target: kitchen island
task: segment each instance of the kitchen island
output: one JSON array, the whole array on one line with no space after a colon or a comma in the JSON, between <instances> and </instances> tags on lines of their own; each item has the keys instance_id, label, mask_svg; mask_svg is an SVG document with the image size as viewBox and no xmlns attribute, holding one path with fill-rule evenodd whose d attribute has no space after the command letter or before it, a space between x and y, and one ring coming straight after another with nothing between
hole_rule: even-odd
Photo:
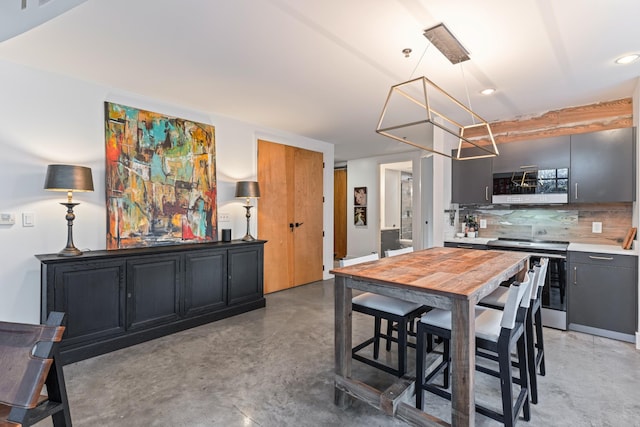
<instances>
[{"instance_id":1,"label":"kitchen island","mask_svg":"<svg viewBox=\"0 0 640 427\"><path fill-rule=\"evenodd\" d=\"M452 426L475 426L474 384L475 348L474 307L478 301L498 287L501 282L517 275L522 278L529 265L529 255L525 253L448 248L437 247L380 260L332 270L335 277L335 403L345 408L349 403L349 396L355 397L387 413L417 425L443 425L441 420L417 409L410 402L414 392L414 382L406 378L399 378L388 390L380 391L351 377L352 352L352 313L351 308L352 288L417 302L433 307L452 310L455 321L452 326L451 352L452 362Z\"/></svg>"}]
</instances>

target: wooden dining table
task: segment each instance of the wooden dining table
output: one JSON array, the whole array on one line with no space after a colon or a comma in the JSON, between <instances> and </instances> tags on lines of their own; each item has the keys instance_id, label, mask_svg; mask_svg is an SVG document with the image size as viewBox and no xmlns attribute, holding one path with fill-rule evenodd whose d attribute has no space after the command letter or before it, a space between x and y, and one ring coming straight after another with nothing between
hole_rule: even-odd
<instances>
[{"instance_id":1,"label":"wooden dining table","mask_svg":"<svg viewBox=\"0 0 640 427\"><path fill-rule=\"evenodd\" d=\"M407 254L331 270L335 277L335 404L346 408L354 397L413 425L424 426L475 426L474 384L475 362L475 305L504 281L515 276L520 281L529 267L529 253L436 247ZM352 313L351 302L353 289L377 293L452 311L451 360L452 366L451 371L452 403L450 424L415 407L415 378L409 374L397 379L386 390L379 390L352 377Z\"/></svg>"}]
</instances>

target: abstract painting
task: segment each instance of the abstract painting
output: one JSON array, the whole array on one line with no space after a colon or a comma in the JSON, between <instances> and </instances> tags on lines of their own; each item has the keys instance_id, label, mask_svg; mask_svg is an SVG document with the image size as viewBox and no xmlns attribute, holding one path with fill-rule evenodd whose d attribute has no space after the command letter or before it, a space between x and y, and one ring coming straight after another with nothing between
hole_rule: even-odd
<instances>
[{"instance_id":1,"label":"abstract painting","mask_svg":"<svg viewBox=\"0 0 640 427\"><path fill-rule=\"evenodd\" d=\"M105 102L106 183L107 231L107 249L115 249L216 241L217 237L215 146L215 128L210 125L160 114L113 103Z\"/></svg>"}]
</instances>

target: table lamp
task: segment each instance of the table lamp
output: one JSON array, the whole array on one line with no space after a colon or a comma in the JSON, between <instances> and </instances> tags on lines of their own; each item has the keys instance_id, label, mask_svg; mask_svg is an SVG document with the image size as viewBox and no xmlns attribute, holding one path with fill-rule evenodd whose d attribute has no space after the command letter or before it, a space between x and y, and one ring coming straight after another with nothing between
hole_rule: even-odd
<instances>
[{"instance_id":1,"label":"table lamp","mask_svg":"<svg viewBox=\"0 0 640 427\"><path fill-rule=\"evenodd\" d=\"M90 168L81 166L53 164L48 166L45 180L44 189L52 191L67 191L67 202L61 204L67 207L67 212L66 217L68 234L66 247L57 254L60 256L77 256L83 253L74 246L72 232L73 220L76 218L72 208L80 203L72 203L72 195L73 191L86 192L94 190L91 171Z\"/></svg>"},{"instance_id":2,"label":"table lamp","mask_svg":"<svg viewBox=\"0 0 640 427\"><path fill-rule=\"evenodd\" d=\"M253 207L250 203L250 198L260 198L260 191L258 182L254 181L239 181L236 185L236 190L235 197L241 198L246 198L246 205L243 206L246 210L247 229L246 234L242 239L244 241L251 241L256 240L250 233L250 219L251 215L250 210Z\"/></svg>"}]
</instances>

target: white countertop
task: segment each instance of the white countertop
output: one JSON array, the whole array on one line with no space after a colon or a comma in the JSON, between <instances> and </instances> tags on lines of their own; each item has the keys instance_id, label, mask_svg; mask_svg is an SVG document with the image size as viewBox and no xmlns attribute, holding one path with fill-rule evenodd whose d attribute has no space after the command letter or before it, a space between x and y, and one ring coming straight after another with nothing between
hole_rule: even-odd
<instances>
[{"instance_id":1,"label":"white countertop","mask_svg":"<svg viewBox=\"0 0 640 427\"><path fill-rule=\"evenodd\" d=\"M588 252L594 252L611 254L624 255L638 256L639 253L637 245L634 243L632 249L626 250L620 246L616 245L586 244L579 243L570 243L568 249L569 251Z\"/></svg>"},{"instance_id":2,"label":"white countertop","mask_svg":"<svg viewBox=\"0 0 640 427\"><path fill-rule=\"evenodd\" d=\"M638 256L639 252L638 245L634 242L632 249L626 250L620 246L616 245L590 244L578 243L570 243L568 247L568 251L587 252L592 252L612 254ZM483 237L469 238L465 237L461 238L455 237L448 237L443 240L450 243L472 244L485 245L490 241L496 239L496 237Z\"/></svg>"}]
</instances>

